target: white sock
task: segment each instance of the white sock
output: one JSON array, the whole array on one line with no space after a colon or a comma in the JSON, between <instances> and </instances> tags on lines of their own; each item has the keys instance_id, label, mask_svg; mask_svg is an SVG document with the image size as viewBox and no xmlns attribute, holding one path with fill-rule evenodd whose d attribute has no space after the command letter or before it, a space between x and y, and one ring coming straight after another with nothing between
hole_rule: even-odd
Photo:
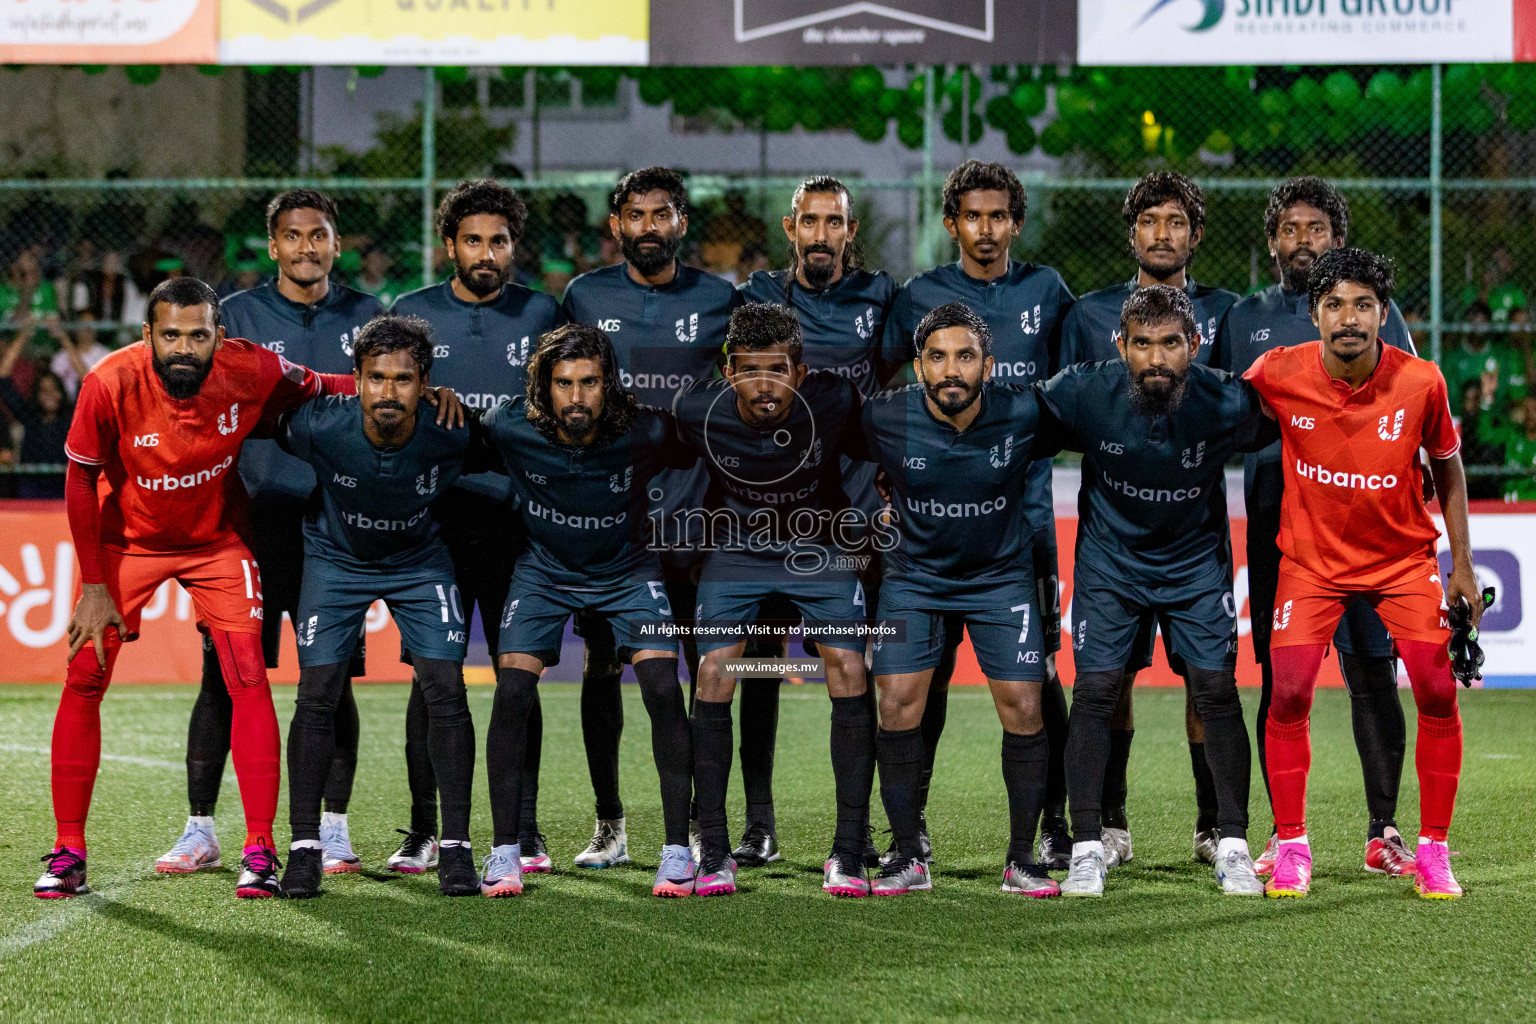
<instances>
[{"instance_id":1,"label":"white sock","mask_svg":"<svg viewBox=\"0 0 1536 1024\"><path fill-rule=\"evenodd\" d=\"M1425 835L1420 835L1418 838L1418 845L1424 845L1438 842L1441 846L1448 845L1446 841L1436 841Z\"/></svg>"},{"instance_id":2,"label":"white sock","mask_svg":"<svg viewBox=\"0 0 1536 1024\"><path fill-rule=\"evenodd\" d=\"M317 850L322 850L321 843L317 840L311 840L297 841L297 840L290 843L290 850L310 849Z\"/></svg>"},{"instance_id":3,"label":"white sock","mask_svg":"<svg viewBox=\"0 0 1536 1024\"><path fill-rule=\"evenodd\" d=\"M520 867L520 844L512 844L493 847L492 856L499 854L509 857Z\"/></svg>"},{"instance_id":4,"label":"white sock","mask_svg":"<svg viewBox=\"0 0 1536 1024\"><path fill-rule=\"evenodd\" d=\"M1102 859L1104 856L1104 848L1101 841L1089 841L1087 842L1074 842L1072 849L1072 858L1074 859L1092 852L1096 852Z\"/></svg>"},{"instance_id":5,"label":"white sock","mask_svg":"<svg viewBox=\"0 0 1536 1024\"><path fill-rule=\"evenodd\" d=\"M1236 851L1247 855L1249 851L1246 839L1234 837L1223 837L1218 841L1217 854L1218 859L1224 859L1230 853Z\"/></svg>"},{"instance_id":6,"label":"white sock","mask_svg":"<svg viewBox=\"0 0 1536 1024\"><path fill-rule=\"evenodd\" d=\"M1278 841L1282 844L1291 843L1309 844L1308 835L1304 833L1303 834L1292 839L1281 839Z\"/></svg>"},{"instance_id":7,"label":"white sock","mask_svg":"<svg viewBox=\"0 0 1536 1024\"><path fill-rule=\"evenodd\" d=\"M471 841L445 840L440 841L440 849L446 849L458 847L463 847L467 849L471 848Z\"/></svg>"},{"instance_id":8,"label":"white sock","mask_svg":"<svg viewBox=\"0 0 1536 1024\"><path fill-rule=\"evenodd\" d=\"M215 820L213 816L205 816L191 815L188 819L188 824L197 826L210 832L214 830L215 824Z\"/></svg>"},{"instance_id":9,"label":"white sock","mask_svg":"<svg viewBox=\"0 0 1536 1024\"><path fill-rule=\"evenodd\" d=\"M347 826L347 813L326 812L322 812L321 822L322 826L339 826L343 828Z\"/></svg>"}]
</instances>

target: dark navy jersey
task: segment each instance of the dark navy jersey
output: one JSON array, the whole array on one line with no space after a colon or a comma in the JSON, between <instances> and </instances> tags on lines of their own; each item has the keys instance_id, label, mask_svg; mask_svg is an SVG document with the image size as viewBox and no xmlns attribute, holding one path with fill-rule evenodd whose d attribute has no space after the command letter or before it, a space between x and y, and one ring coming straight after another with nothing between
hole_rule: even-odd
<instances>
[{"instance_id":1,"label":"dark navy jersey","mask_svg":"<svg viewBox=\"0 0 1536 1024\"><path fill-rule=\"evenodd\" d=\"M967 430L959 431L935 417L926 404L923 386L914 384L874 396L863 404L862 433L869 457L885 469L892 481L892 508L899 532L899 543L885 555L885 573L908 579L939 607L999 586L1033 592L1031 550L1033 528L1023 507L1040 409L1033 391L1028 386L987 382L979 399L982 408Z\"/></svg>"},{"instance_id":2,"label":"dark navy jersey","mask_svg":"<svg viewBox=\"0 0 1536 1024\"><path fill-rule=\"evenodd\" d=\"M886 359L893 361L914 359L914 335L921 318L938 305L960 300L985 319L992 331L993 380L1022 385L1049 378L1059 367L1062 324L1075 299L1057 271L1051 268L1011 260L1007 274L992 281L981 281L965 273L958 262L941 266L910 279L897 294L885 332ZM1051 494L1051 465L1043 460L1031 472L1028 497L1029 513L1036 530L1054 530L1054 511Z\"/></svg>"},{"instance_id":3,"label":"dark navy jersey","mask_svg":"<svg viewBox=\"0 0 1536 1024\"><path fill-rule=\"evenodd\" d=\"M452 484L463 469L472 438L471 429L450 430L435 424L436 409L423 402L418 404L415 429L404 445L378 448L365 436L363 411L358 397L333 395L316 398L285 418L277 434L285 451L311 465L320 483L310 500L303 527L306 557L319 557L353 572L382 572L416 567L446 553L429 507Z\"/></svg>"},{"instance_id":4,"label":"dark navy jersey","mask_svg":"<svg viewBox=\"0 0 1536 1024\"><path fill-rule=\"evenodd\" d=\"M571 280L562 303L569 320L599 326L612 341L624 388L633 392L641 403L667 409L676 391L691 381L711 377L724 344L730 313L743 302L735 288L727 281L679 262L673 281L655 288L638 283L629 275L626 263L592 270Z\"/></svg>"},{"instance_id":5,"label":"dark navy jersey","mask_svg":"<svg viewBox=\"0 0 1536 1024\"><path fill-rule=\"evenodd\" d=\"M647 550L650 534L646 497L647 485L661 469L692 464L696 456L679 439L669 413L641 405L629 429L619 439L600 445L568 445L545 437L527 418L525 396L492 407L480 415L487 441L501 460L517 494L529 544L522 558L565 586L580 589L601 589L655 564L655 555ZM647 579L661 578L648 571Z\"/></svg>"},{"instance_id":6,"label":"dark navy jersey","mask_svg":"<svg viewBox=\"0 0 1536 1024\"><path fill-rule=\"evenodd\" d=\"M569 284L562 304L571 321L597 325L612 341L623 387L633 392L640 403L668 410L677 391L692 381L711 378L724 346L730 313L744 302L734 287L723 279L678 262L673 281L655 288L638 283L629 275L627 264L622 263L581 274ZM687 470L662 473L648 490L657 497L650 504L671 529L677 514L701 507L708 479L701 466ZM700 539L690 534L689 543Z\"/></svg>"},{"instance_id":7,"label":"dark navy jersey","mask_svg":"<svg viewBox=\"0 0 1536 1024\"><path fill-rule=\"evenodd\" d=\"M833 372L812 370L791 399L787 419L771 427L762 429L745 422L737 408L735 391L725 379L693 382L678 392L672 409L679 436L698 452L711 480L704 507L727 513L711 539L719 546L783 553L791 540L822 541L834 535L832 517L849 505L841 484L840 454L849 444L848 433L859 429L859 394L851 380Z\"/></svg>"},{"instance_id":8,"label":"dark navy jersey","mask_svg":"<svg viewBox=\"0 0 1536 1024\"><path fill-rule=\"evenodd\" d=\"M1136 278L1124 283L1095 291L1079 297L1065 318L1061 346L1061 363L1063 367L1082 362L1117 360L1120 356L1115 341L1120 329L1121 311L1126 300L1139 289ZM1219 327L1226 312L1240 299L1236 293L1188 280L1184 289L1192 304L1197 328L1202 340L1195 359L1202 364L1220 366L1220 360L1213 360L1212 354L1216 349Z\"/></svg>"},{"instance_id":9,"label":"dark navy jersey","mask_svg":"<svg viewBox=\"0 0 1536 1024\"><path fill-rule=\"evenodd\" d=\"M1213 566L1231 564L1224 476L1225 462L1234 452L1250 449L1269 423L1253 388L1230 374L1198 364L1191 365L1182 402L1171 416L1144 416L1132 405L1128 365L1120 359L1071 365L1037 388L1047 410L1040 431L1083 455L1076 559L1118 580L1145 586L1175 585L1208 577Z\"/></svg>"},{"instance_id":10,"label":"dark navy jersey","mask_svg":"<svg viewBox=\"0 0 1536 1024\"><path fill-rule=\"evenodd\" d=\"M312 306L294 302L279 293L274 281L231 296L221 302L222 320L228 337L241 337L261 345L295 363L322 373L351 374L353 370L353 343L365 324L384 309L376 298L332 281L326 296ZM243 447L239 467L246 489L253 496L307 497L316 485L315 473L307 464L285 455L274 441L250 440Z\"/></svg>"},{"instance_id":11,"label":"dark navy jersey","mask_svg":"<svg viewBox=\"0 0 1536 1024\"><path fill-rule=\"evenodd\" d=\"M1221 368L1241 377L1265 351L1282 346L1293 346L1319 339L1319 332L1311 317L1307 294L1288 292L1278 283L1242 299L1229 310L1220 330L1219 349ZM1245 502L1251 507L1279 509L1283 488L1281 444L1277 442L1245 458ZM1404 319L1396 303L1389 301L1388 313L1380 338L1388 345L1416 355L1416 350Z\"/></svg>"},{"instance_id":12,"label":"dark navy jersey","mask_svg":"<svg viewBox=\"0 0 1536 1024\"><path fill-rule=\"evenodd\" d=\"M528 361L542 334L567 321L562 310L552 296L512 283L504 285L498 297L486 303L470 303L454 294L448 281L400 295L391 312L420 316L432 324L434 337L434 361L431 373L432 385L451 387L469 409L484 409L524 393ZM498 474L476 474L460 478L457 487L505 500L509 493L508 479Z\"/></svg>"},{"instance_id":13,"label":"dark navy jersey","mask_svg":"<svg viewBox=\"0 0 1536 1024\"><path fill-rule=\"evenodd\" d=\"M898 289L894 281L886 272L850 271L824 290L814 291L799 283L790 270L754 272L738 289L747 301L787 305L795 311L804 335L804 361L812 370L828 370L850 378L863 396L879 391L879 363L886 320Z\"/></svg>"}]
</instances>

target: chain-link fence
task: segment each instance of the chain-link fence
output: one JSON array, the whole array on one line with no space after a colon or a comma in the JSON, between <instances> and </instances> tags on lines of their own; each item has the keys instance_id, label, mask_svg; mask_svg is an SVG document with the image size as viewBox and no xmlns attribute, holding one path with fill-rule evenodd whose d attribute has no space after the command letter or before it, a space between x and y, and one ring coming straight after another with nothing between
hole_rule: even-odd
<instances>
[{"instance_id":1,"label":"chain-link fence","mask_svg":"<svg viewBox=\"0 0 1536 1024\"><path fill-rule=\"evenodd\" d=\"M302 183L326 189L339 201L344 252L334 276L387 298L447 273L430 215L443 188L466 176L495 175L523 189L531 214L517 252L519 280L558 295L573 275L622 258L607 229L607 193L622 170L665 163L688 173L693 208L683 259L729 278L788 263L789 247L779 223L796 183L811 173L835 173L852 187L865 262L902 278L955 256L940 215L939 186L947 170L968 157L1004 161L1025 180L1031 206L1015 255L1058 268L1076 294L1128 279L1135 271L1119 209L1126 188L1142 173L1165 166L1192 175L1207 192L1207 232L1191 271L1200 281L1247 293L1275 280L1262 222L1268 191L1286 176L1314 172L1332 181L1350 198L1350 241L1397 259L1400 303L1425 354L1439 356L1464 422L1475 495L1536 498L1536 415L1526 283L1536 256L1536 67L1055 69L1015 68L434 68L11 68L0 74L9 120L0 130L0 344L10 385L0 388L16 422L37 422L50 368L62 379L66 406L82 368L104 350L137 335L144 295L166 275L195 274L228 294L271 276L263 209L273 192ZM1 493L33 493L17 470L57 469L25 440L48 432L29 426L0 437Z\"/></svg>"}]
</instances>

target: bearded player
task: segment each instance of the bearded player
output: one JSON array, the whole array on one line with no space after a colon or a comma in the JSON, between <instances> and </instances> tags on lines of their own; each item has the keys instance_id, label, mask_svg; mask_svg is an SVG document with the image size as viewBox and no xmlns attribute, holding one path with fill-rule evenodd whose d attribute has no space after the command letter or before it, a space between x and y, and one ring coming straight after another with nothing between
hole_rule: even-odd
<instances>
[{"instance_id":1,"label":"bearded player","mask_svg":"<svg viewBox=\"0 0 1536 1024\"><path fill-rule=\"evenodd\" d=\"M1164 284L1182 290L1189 301L1199 341L1192 347L1194 361L1210 366L1219 322L1239 297L1233 292L1196 282L1188 273L1204 236L1206 208L1202 191L1192 180L1173 171L1156 171L1143 176L1127 192L1121 210L1137 272L1130 280L1080 296L1064 318L1061 347L1063 367L1085 362L1120 361L1122 307L1139 289ZM1127 769L1134 728L1132 696L1136 673L1152 664L1155 623L1150 615L1143 620L1131 661L1126 665L1118 703L1110 727L1110 746L1102 799L1103 840L1108 868L1132 859L1130 827L1126 813ZM1192 691L1186 686L1186 732L1195 784L1197 815L1194 837L1194 859L1215 864L1219 837L1217 826L1219 811L1215 783L1206 760L1204 723L1195 708ZM1172 665L1180 664L1163 634Z\"/></svg>"},{"instance_id":2,"label":"bearded player","mask_svg":"<svg viewBox=\"0 0 1536 1024\"><path fill-rule=\"evenodd\" d=\"M1451 871L1446 840L1461 769L1463 739L1449 652L1448 606L1465 606L1475 627L1483 611L1471 561L1465 476L1444 380L1437 366L1384 344L1380 335L1395 282L1391 262L1362 249L1337 248L1317 257L1308 277L1309 303L1321 340L1268 351L1245 373L1280 424L1285 480L1279 542L1282 554L1270 643L1274 685L1266 722L1270 783L1280 848L1265 892L1272 897L1304 897L1310 887L1312 860L1304 814L1311 755L1308 719L1319 667L1346 605L1362 598L1382 617L1407 670L1418 712L1416 763L1420 785L1421 823L1415 858L1417 891L1424 898L1453 899L1463 893ZM1445 519L1453 569L1443 583L1436 552L1437 531L1420 491L1418 452L1425 448Z\"/></svg>"},{"instance_id":3,"label":"bearded player","mask_svg":"<svg viewBox=\"0 0 1536 1024\"><path fill-rule=\"evenodd\" d=\"M201 630L211 637L233 705L231 748L247 823L237 897L271 897L278 891L272 831L279 785L279 734L261 646L263 610L259 571L237 530L245 527L245 492L234 467L246 436L323 392L352 392L350 377L324 378L248 341L226 338L214 290L194 278L175 278L161 284L150 294L142 341L112 354L86 375L67 443L67 503L71 532L82 572L82 595L68 628L70 662L52 737L52 788L58 836L33 893L44 898L73 896L87 889L85 824L101 751L100 704L122 643L136 639L143 607L162 583L175 578L192 596ZM103 476L110 489L103 497L97 488Z\"/></svg>"}]
</instances>

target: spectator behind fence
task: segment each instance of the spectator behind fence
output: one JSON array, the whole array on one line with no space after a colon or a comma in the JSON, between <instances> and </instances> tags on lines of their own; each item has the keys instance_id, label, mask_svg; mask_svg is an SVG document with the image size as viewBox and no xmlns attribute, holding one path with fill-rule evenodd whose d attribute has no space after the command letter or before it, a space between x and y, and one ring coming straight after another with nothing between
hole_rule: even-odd
<instances>
[{"instance_id":1,"label":"spectator behind fence","mask_svg":"<svg viewBox=\"0 0 1536 1024\"><path fill-rule=\"evenodd\" d=\"M28 245L16 253L8 268L5 281L0 284L0 320L18 322L26 318L39 322L58 315L59 307L53 283L45 279L36 249Z\"/></svg>"},{"instance_id":2,"label":"spectator behind fence","mask_svg":"<svg viewBox=\"0 0 1536 1024\"><path fill-rule=\"evenodd\" d=\"M99 362L111 352L111 347L104 343L102 334L88 323L77 327L73 335L60 329L52 334L59 344L59 351L54 354L49 363L50 371L61 380L68 401L73 402L78 395L81 379Z\"/></svg>"},{"instance_id":3,"label":"spectator behind fence","mask_svg":"<svg viewBox=\"0 0 1536 1024\"><path fill-rule=\"evenodd\" d=\"M1504 485L1504 497L1506 501L1536 501L1536 396L1527 396L1512 408L1508 423L1498 433L1503 443L1503 457L1505 465L1511 472Z\"/></svg>"},{"instance_id":4,"label":"spectator behind fence","mask_svg":"<svg viewBox=\"0 0 1536 1024\"><path fill-rule=\"evenodd\" d=\"M70 308L72 317L77 320L88 319L111 324L127 323L132 324L142 323L144 311L144 299L132 279L125 271L121 254L110 250L102 253L98 265L85 267L77 273L71 285Z\"/></svg>"},{"instance_id":5,"label":"spectator behind fence","mask_svg":"<svg viewBox=\"0 0 1536 1024\"><path fill-rule=\"evenodd\" d=\"M1495 331L1492 327L1489 307L1479 299L1470 304L1463 315L1470 329L1462 334L1459 343L1442 355L1441 364L1451 394L1458 395L1467 382L1483 382L1485 408L1501 409L1512 399L1522 399L1527 392L1525 347L1528 343L1529 333Z\"/></svg>"},{"instance_id":6,"label":"spectator behind fence","mask_svg":"<svg viewBox=\"0 0 1536 1024\"><path fill-rule=\"evenodd\" d=\"M12 380L11 375L27 339L23 331L12 338L0 360L0 401L23 428L18 461L23 465L63 465L66 459L64 447L72 415L72 406L67 400L63 383L52 371L38 374L28 399ZM25 498L62 498L64 476L60 474L22 475L17 480L16 495Z\"/></svg>"},{"instance_id":7,"label":"spectator behind fence","mask_svg":"<svg viewBox=\"0 0 1536 1024\"><path fill-rule=\"evenodd\" d=\"M1457 394L1457 423L1462 441L1462 458L1465 466L1496 470L1504 465L1504 446L1497 415L1492 404L1484 402L1482 381L1473 379L1464 382ZM1501 493L1500 479L1491 473L1485 474L1469 473L1468 488L1470 498L1498 498Z\"/></svg>"},{"instance_id":8,"label":"spectator behind fence","mask_svg":"<svg viewBox=\"0 0 1536 1024\"><path fill-rule=\"evenodd\" d=\"M413 280L403 280L392 274L393 260L387 248L381 244L371 243L361 251L361 265L358 273L350 282L355 289L374 296L386 308L391 307L397 297L406 292L421 286L419 276Z\"/></svg>"}]
</instances>

